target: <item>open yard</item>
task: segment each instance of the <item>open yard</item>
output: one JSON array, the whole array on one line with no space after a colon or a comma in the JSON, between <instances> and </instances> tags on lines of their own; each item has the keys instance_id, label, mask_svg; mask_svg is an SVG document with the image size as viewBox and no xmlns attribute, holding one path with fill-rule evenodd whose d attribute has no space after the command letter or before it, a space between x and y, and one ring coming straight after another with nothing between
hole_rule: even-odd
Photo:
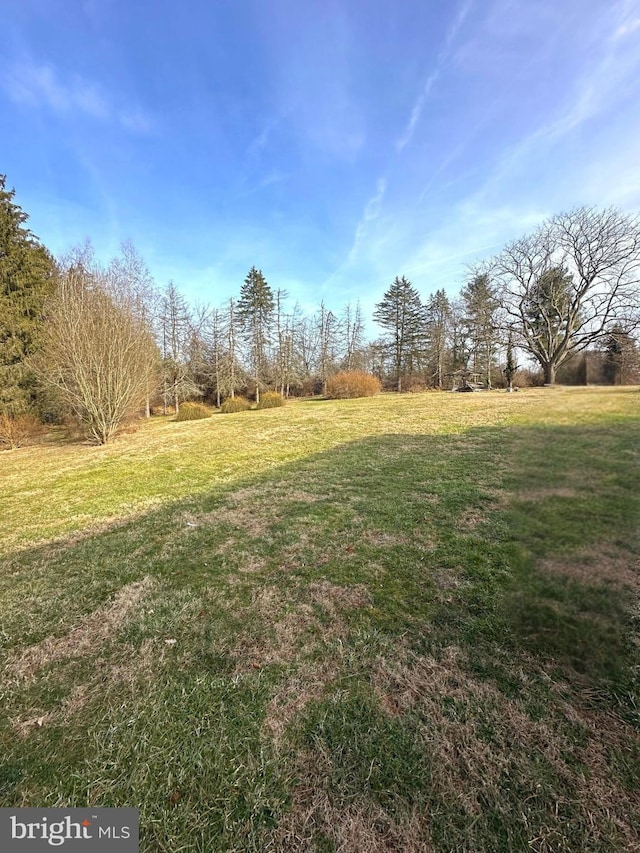
<instances>
[{"instance_id":1,"label":"open yard","mask_svg":"<svg viewBox=\"0 0 640 853\"><path fill-rule=\"evenodd\" d=\"M300 401L275 409L180 423L161 417L101 448L50 438L40 446L0 454L2 721L0 725L0 806L139 806L142 852L284 851L597 851L640 850L640 393L637 388L556 389L468 394L432 393L343 401Z\"/></svg>"}]
</instances>

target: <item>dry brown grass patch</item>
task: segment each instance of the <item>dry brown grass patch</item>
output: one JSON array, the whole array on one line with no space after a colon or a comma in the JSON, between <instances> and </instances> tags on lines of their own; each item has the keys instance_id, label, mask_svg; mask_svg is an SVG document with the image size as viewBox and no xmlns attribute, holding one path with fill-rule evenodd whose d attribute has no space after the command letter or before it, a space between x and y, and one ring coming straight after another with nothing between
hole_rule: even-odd
<instances>
[{"instance_id":1,"label":"dry brown grass patch","mask_svg":"<svg viewBox=\"0 0 640 853\"><path fill-rule=\"evenodd\" d=\"M602 549L567 557L557 557L541 561L537 566L541 571L553 575L561 574L584 584L604 583L611 583L629 588L635 591L640 591L640 559L627 552L617 549Z\"/></svg>"},{"instance_id":2,"label":"dry brown grass patch","mask_svg":"<svg viewBox=\"0 0 640 853\"><path fill-rule=\"evenodd\" d=\"M239 661L237 671L242 672L248 668L256 669L275 664L289 664L298 658L302 659L307 656L322 642L326 642L337 637L344 637L346 633L345 625L332 614L329 625L321 623L312 605L307 603L294 604L290 596L284 596L276 587L265 587L254 594L254 606L258 615L257 626L262 629L257 638L255 630L241 638L233 653Z\"/></svg>"},{"instance_id":3,"label":"dry brown grass patch","mask_svg":"<svg viewBox=\"0 0 640 853\"><path fill-rule=\"evenodd\" d=\"M340 615L341 610L360 608L371 605L371 597L365 586L359 584L352 587L339 586L328 581L310 583L304 590L310 602L297 603L276 587L264 587L254 594L254 605L262 622L273 626L261 643L247 637L233 652L241 661L236 671L276 664L295 665L295 670L287 676L268 706L264 726L274 739L279 739L288 725L313 700L321 697L327 685L338 676L340 667L335 658L320 660L312 659L317 651L344 641L348 634L347 625ZM325 616L321 621L313 605L323 609Z\"/></svg>"},{"instance_id":4,"label":"dry brown grass patch","mask_svg":"<svg viewBox=\"0 0 640 853\"><path fill-rule=\"evenodd\" d=\"M141 580L126 585L117 592L112 602L106 604L82 619L78 624L62 637L48 637L39 643L9 657L6 667L7 674L15 679L22 680L33 678L38 670L48 664L68 658L85 656L95 651L106 640L115 634L124 623L131 612L148 592L153 582L151 577L147 576Z\"/></svg>"},{"instance_id":5,"label":"dry brown grass patch","mask_svg":"<svg viewBox=\"0 0 640 853\"><path fill-rule=\"evenodd\" d=\"M274 849L283 853L306 853L315 849L319 833L332 840L336 853L428 853L433 849L428 828L428 816L415 810L404 818L393 817L381 807L363 797L359 803L346 807L338 807L332 802L327 782L331 774L331 766L326 756L315 753L300 753L297 758L296 765L298 782L293 790L291 809L280 821L273 837Z\"/></svg>"},{"instance_id":6,"label":"dry brown grass patch","mask_svg":"<svg viewBox=\"0 0 640 853\"><path fill-rule=\"evenodd\" d=\"M547 487L529 490L524 490L516 492L515 496L518 501L537 502L546 500L550 498L554 498L573 499L581 496L581 492L575 488L558 486L556 487Z\"/></svg>"},{"instance_id":7,"label":"dry brown grass patch","mask_svg":"<svg viewBox=\"0 0 640 853\"><path fill-rule=\"evenodd\" d=\"M123 689L133 692L142 678L148 681L152 678L158 666L164 662L165 649L156 645L153 641L146 640L139 649L129 646L122 649L119 662L115 663L111 660L97 659L93 665L91 678L88 683L75 685L70 693L56 709L40 713L35 709L30 709L26 718L17 718L10 721L13 729L19 737L27 737L35 730L53 725L65 724L88 704L96 698L117 689L120 694Z\"/></svg>"},{"instance_id":8,"label":"dry brown grass patch","mask_svg":"<svg viewBox=\"0 0 640 853\"><path fill-rule=\"evenodd\" d=\"M340 586L325 580L317 582L313 582L308 585L307 589L313 602L321 606L331 615L335 615L336 608L355 609L371 606L372 598L368 588L362 584L357 584L353 586Z\"/></svg>"},{"instance_id":9,"label":"dry brown grass patch","mask_svg":"<svg viewBox=\"0 0 640 853\"><path fill-rule=\"evenodd\" d=\"M516 774L536 780L536 762L541 758L551 767L558 780L557 809L566 805L578 810L593 839L600 840L608 821L612 821L626 844L625 849L640 849L640 836L636 827L640 803L613 775L606 753L613 744L623 751L640 735L620 719L603 714L586 715L576 711L573 705L560 706L567 719L581 724L589 734L585 747L576 746L552 721L534 720L513 700L507 698L491 683L478 680L463 669L461 650L450 646L440 658L405 656L405 662L392 665L381 659L373 675L373 684L383 709L394 717L416 709L424 721L423 736L433 757L433 784L448 803L455 803L473 820L482 814L481 792L484 800L499 802L504 779ZM541 841L534 849L546 850L565 849L569 839L553 833L559 848ZM567 762L568 750L589 769L581 776ZM532 798L543 796L532 789ZM491 731L490 739L482 732Z\"/></svg>"},{"instance_id":10,"label":"dry brown grass patch","mask_svg":"<svg viewBox=\"0 0 640 853\"><path fill-rule=\"evenodd\" d=\"M328 685L338 677L340 666L335 660L328 660L308 665L303 665L285 680L283 685L276 692L267 707L264 723L264 728L274 741L278 742L291 722L304 711L310 702L321 699Z\"/></svg>"}]
</instances>

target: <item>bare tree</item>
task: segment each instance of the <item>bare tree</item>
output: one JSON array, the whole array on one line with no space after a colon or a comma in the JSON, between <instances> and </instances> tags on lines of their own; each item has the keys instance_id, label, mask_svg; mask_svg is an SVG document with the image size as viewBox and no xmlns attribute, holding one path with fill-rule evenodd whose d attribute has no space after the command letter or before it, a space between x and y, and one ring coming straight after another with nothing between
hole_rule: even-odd
<instances>
[{"instance_id":1,"label":"bare tree","mask_svg":"<svg viewBox=\"0 0 640 853\"><path fill-rule=\"evenodd\" d=\"M326 395L326 385L328 377L335 366L335 347L337 327L337 319L334 313L326 307L324 301L321 301L320 308L315 316L316 327L315 331L318 344L317 349L317 368L319 379L322 385L322 393Z\"/></svg>"},{"instance_id":2,"label":"bare tree","mask_svg":"<svg viewBox=\"0 0 640 853\"><path fill-rule=\"evenodd\" d=\"M426 317L426 328L428 340L428 348L429 368L431 375L431 381L434 387L442 389L445 371L445 360L447 355L451 312L451 306L444 289L440 289L429 298L425 309Z\"/></svg>"},{"instance_id":3,"label":"bare tree","mask_svg":"<svg viewBox=\"0 0 640 853\"><path fill-rule=\"evenodd\" d=\"M303 316L300 306L295 304L292 316L292 325L294 344L295 361L297 365L297 373L303 384L309 384L312 377L313 369L317 354L318 344L314 320L307 316Z\"/></svg>"},{"instance_id":4,"label":"bare tree","mask_svg":"<svg viewBox=\"0 0 640 853\"><path fill-rule=\"evenodd\" d=\"M546 222L533 234L512 242L480 272L488 272L496 281L508 324L517 336L515 343L537 360L543 369L546 384L554 384L557 369L569 355L606 338L615 323L623 323L627 328L638 321L640 266L640 224L638 218L628 216L615 209L600 211L591 208L581 207L554 217Z\"/></svg>"},{"instance_id":5,"label":"bare tree","mask_svg":"<svg viewBox=\"0 0 640 853\"><path fill-rule=\"evenodd\" d=\"M354 308L349 302L344 309L340 326L342 333L344 345L343 348L344 353L343 364L345 370L350 371L356 367L356 359L357 353L363 348L364 334L364 327L360 303L358 300Z\"/></svg>"},{"instance_id":6,"label":"bare tree","mask_svg":"<svg viewBox=\"0 0 640 853\"><path fill-rule=\"evenodd\" d=\"M193 330L193 317L184 297L179 293L173 282L168 282L162 298L160 318L161 347L163 364L163 377L162 388L164 413L166 414L170 399L177 415L180 401L203 394L201 388L194 382L187 359L187 353Z\"/></svg>"},{"instance_id":7,"label":"bare tree","mask_svg":"<svg viewBox=\"0 0 640 853\"><path fill-rule=\"evenodd\" d=\"M105 281L109 292L115 302L131 312L148 329L157 329L161 313L161 296L146 264L131 240L126 240L121 243L119 256L113 259L107 268ZM151 397L156 389L155 379L148 384L145 402L145 415L148 419L151 415Z\"/></svg>"},{"instance_id":8,"label":"bare tree","mask_svg":"<svg viewBox=\"0 0 640 853\"><path fill-rule=\"evenodd\" d=\"M105 276L77 265L61 273L56 291L46 303L46 334L38 369L43 379L55 387L74 412L90 437L99 444L107 443L127 416L143 403L154 374L157 352L152 336L143 321L124 306L116 303L108 291L109 287Z\"/></svg>"}]
</instances>

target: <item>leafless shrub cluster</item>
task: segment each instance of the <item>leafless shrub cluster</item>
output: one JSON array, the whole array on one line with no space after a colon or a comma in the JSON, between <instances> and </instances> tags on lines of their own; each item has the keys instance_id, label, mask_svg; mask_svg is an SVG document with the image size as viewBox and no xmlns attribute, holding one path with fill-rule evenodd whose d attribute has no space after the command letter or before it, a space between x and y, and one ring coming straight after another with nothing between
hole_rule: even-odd
<instances>
[{"instance_id":1,"label":"leafless shrub cluster","mask_svg":"<svg viewBox=\"0 0 640 853\"><path fill-rule=\"evenodd\" d=\"M0 414L0 448L9 449L14 449L25 446L30 444L42 434L44 428L40 421L34 416L29 414L16 415L4 414Z\"/></svg>"}]
</instances>

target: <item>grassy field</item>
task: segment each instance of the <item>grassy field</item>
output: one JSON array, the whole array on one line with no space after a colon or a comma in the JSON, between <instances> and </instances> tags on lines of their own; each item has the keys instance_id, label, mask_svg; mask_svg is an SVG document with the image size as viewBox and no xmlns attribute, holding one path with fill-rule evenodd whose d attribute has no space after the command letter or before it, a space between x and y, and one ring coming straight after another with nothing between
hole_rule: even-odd
<instances>
[{"instance_id":1,"label":"grassy field","mask_svg":"<svg viewBox=\"0 0 640 853\"><path fill-rule=\"evenodd\" d=\"M178 423L162 417L100 449L51 437L43 445L0 454L2 707L0 767L0 806L138 806L141 811L141 851L342 851L640 851L640 610L640 394L637 389L557 389L505 393L389 395L364 400L292 402L284 408Z\"/></svg>"}]
</instances>

